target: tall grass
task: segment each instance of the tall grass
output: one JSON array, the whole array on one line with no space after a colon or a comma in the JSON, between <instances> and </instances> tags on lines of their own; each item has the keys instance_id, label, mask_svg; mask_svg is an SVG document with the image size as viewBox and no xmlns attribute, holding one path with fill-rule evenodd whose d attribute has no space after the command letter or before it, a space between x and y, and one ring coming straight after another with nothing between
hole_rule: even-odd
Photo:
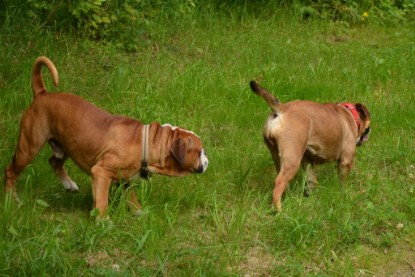
<instances>
[{"instance_id":1,"label":"tall grass","mask_svg":"<svg viewBox=\"0 0 415 277\"><path fill-rule=\"evenodd\" d=\"M161 30L154 44L141 47L138 52L127 54L99 44L53 33L39 26L22 25L14 33L9 25L1 28L0 59L0 125L3 135L0 141L0 162L2 169L8 165L17 140L19 115L31 103L30 76L32 63L38 55L47 55L54 61L60 76L59 90L72 92L113 113L128 115L146 122L167 122L192 130L201 136L210 159L208 171L202 175L179 178L155 177L133 184L145 209L143 215L137 219L128 212L125 192L115 186L111 192L110 213L113 224L96 225L90 214L92 203L90 179L69 161L68 171L81 190L75 194L66 193L47 164L51 151L46 147L20 177L17 187L24 205L16 206L8 197L0 202L0 273L8 275L202 275L206 276L259 275L283 275L353 276L364 273L380 275L412 273L414 238L414 124L414 35L411 28L381 28L369 25L350 29L341 24L316 21L302 22L282 14L264 19L247 16L240 20L205 14L203 19ZM270 156L262 140L262 127L269 110L264 102L249 91L248 83L252 79L259 81L284 102L296 99L306 99L323 102L356 101L364 103L371 110L373 131L368 143L357 150L356 163L347 186L338 185L334 163L318 167L319 185L311 197L303 198L304 175L300 172L289 188L283 201L283 213L277 214L271 208L271 195L275 170ZM49 90L53 91L49 76L45 74Z\"/></svg>"}]
</instances>

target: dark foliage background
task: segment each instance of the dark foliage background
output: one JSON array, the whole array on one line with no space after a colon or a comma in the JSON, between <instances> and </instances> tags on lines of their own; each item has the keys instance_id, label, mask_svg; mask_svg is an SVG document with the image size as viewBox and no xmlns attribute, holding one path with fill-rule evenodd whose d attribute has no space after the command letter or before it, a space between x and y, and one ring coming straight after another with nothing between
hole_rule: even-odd
<instances>
[{"instance_id":1,"label":"dark foliage background","mask_svg":"<svg viewBox=\"0 0 415 277\"><path fill-rule=\"evenodd\" d=\"M4 29L12 23L14 28L19 25L26 26L36 23L48 28L55 32L71 33L80 36L112 44L130 51L134 51L143 44L150 43L153 37L159 35L160 25L163 21L167 25L181 24L185 21L189 22L201 17L208 17L227 16L231 19L242 19L247 16L262 17L271 17L277 15L276 11L283 9L294 16L307 20L320 19L334 21L343 21L346 25L363 24L370 22L384 25L401 24L414 19L415 0L314 0L212 0L208 1L197 0L99 0L5 0L0 3L0 19Z\"/></svg>"}]
</instances>

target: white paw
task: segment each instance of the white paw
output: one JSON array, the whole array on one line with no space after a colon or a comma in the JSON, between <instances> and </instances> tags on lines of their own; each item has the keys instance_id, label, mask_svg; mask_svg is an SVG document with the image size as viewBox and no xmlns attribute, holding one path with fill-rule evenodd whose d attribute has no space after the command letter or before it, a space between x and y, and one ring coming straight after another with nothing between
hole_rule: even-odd
<instances>
[{"instance_id":1,"label":"white paw","mask_svg":"<svg viewBox=\"0 0 415 277\"><path fill-rule=\"evenodd\" d=\"M148 211L147 209L138 209L134 211L134 216L135 218L139 218L147 216L149 212Z\"/></svg>"},{"instance_id":2,"label":"white paw","mask_svg":"<svg viewBox=\"0 0 415 277\"><path fill-rule=\"evenodd\" d=\"M135 217L139 217L142 216L143 213L141 209L138 209L134 211L134 215Z\"/></svg>"},{"instance_id":3,"label":"white paw","mask_svg":"<svg viewBox=\"0 0 415 277\"><path fill-rule=\"evenodd\" d=\"M102 217L98 217L96 220L96 226L100 227L106 230L111 229L114 227L114 224L108 215L106 215Z\"/></svg>"},{"instance_id":4,"label":"white paw","mask_svg":"<svg viewBox=\"0 0 415 277\"><path fill-rule=\"evenodd\" d=\"M79 189L75 182L71 180L62 180L62 183L65 188L68 192L77 192Z\"/></svg>"}]
</instances>

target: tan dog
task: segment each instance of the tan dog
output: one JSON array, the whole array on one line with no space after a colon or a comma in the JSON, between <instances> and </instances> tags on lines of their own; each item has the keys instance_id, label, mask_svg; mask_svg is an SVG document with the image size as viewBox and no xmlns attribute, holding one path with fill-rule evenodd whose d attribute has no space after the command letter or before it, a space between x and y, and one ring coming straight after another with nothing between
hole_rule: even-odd
<instances>
[{"instance_id":1,"label":"tan dog","mask_svg":"<svg viewBox=\"0 0 415 277\"><path fill-rule=\"evenodd\" d=\"M21 118L19 138L15 153L11 163L5 171L5 192L11 192L17 201L15 183L18 176L33 159L47 141L52 148L53 154L49 161L53 169L65 187L69 191L77 191L78 187L68 175L64 167L64 163L67 158L71 158L81 169L92 177L92 186L94 207L100 210L99 219L105 214L108 206L108 193L112 182L128 182L137 177L142 173L151 172L169 176L182 176L192 173L203 173L208 165L208 159L204 152L200 138L192 132L168 125L162 125L155 123L145 125L138 121L127 117L112 115L75 95L62 93L47 93L41 74L41 69L44 64L53 76L54 84L58 85L58 76L55 66L47 57L39 57L35 62L32 73L32 88L34 96L34 100ZM139 211L141 207L137 201L133 190L131 190L131 207Z\"/></svg>"},{"instance_id":2,"label":"tan dog","mask_svg":"<svg viewBox=\"0 0 415 277\"><path fill-rule=\"evenodd\" d=\"M272 111L265 124L263 132L264 140L271 153L276 168L279 173L275 180L275 185L273 193L273 204L281 212L281 198L289 182L295 175L301 165L306 172L307 178L307 187L304 193L307 196L317 183L317 178L314 172L314 164L332 161L337 161L340 180L344 181L352 168L356 147L361 145L367 140L370 129L370 114L366 107L358 103L354 104L346 103L338 104L328 103L324 104L308 101L294 101L284 104L280 103L273 95L252 80L250 84L252 91L259 95L268 103Z\"/></svg>"}]
</instances>

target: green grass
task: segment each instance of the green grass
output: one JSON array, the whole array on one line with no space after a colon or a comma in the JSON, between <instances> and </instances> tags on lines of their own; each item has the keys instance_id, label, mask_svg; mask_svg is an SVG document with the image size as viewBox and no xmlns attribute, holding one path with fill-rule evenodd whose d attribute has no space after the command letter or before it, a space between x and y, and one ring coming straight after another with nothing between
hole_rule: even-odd
<instances>
[{"instance_id":1,"label":"green grass","mask_svg":"<svg viewBox=\"0 0 415 277\"><path fill-rule=\"evenodd\" d=\"M180 29L163 29L153 44L135 53L123 53L95 43L79 40L35 26L13 25L17 31L6 26L0 29L0 130L0 165L3 170L10 161L17 140L19 115L31 103L30 75L32 63L38 55L46 55L54 61L60 76L59 90L72 92L113 113L131 116L146 122L170 123L192 130L201 136L210 159L206 174L181 178L154 177L148 181L133 184L144 207L144 215L138 219L129 213L123 191L113 186L110 213L112 224L97 225L90 215L92 204L90 179L69 161L67 169L80 188L77 194L66 193L46 162L52 151L46 147L20 177L17 187L24 204L17 207L1 193L0 213L0 275L101 275L232 276L236 275L259 276L337 276L413 274L415 217L415 135L414 128L415 50L413 26L394 28L363 26L348 28L339 23L303 22L284 16L267 19L244 18L240 20L206 16L202 22L184 24ZM368 143L357 150L356 163L346 186L339 186L334 163L318 167L319 185L311 197L303 198L304 175L301 171L290 185L283 202L283 212L277 215L271 208L271 194L276 173L269 153L262 141L262 127L269 112L268 106L248 89L251 79L259 81L285 103L298 98L324 102L357 101L366 104L372 115L372 132ZM45 74L49 90L53 91L49 75Z\"/></svg>"}]
</instances>

